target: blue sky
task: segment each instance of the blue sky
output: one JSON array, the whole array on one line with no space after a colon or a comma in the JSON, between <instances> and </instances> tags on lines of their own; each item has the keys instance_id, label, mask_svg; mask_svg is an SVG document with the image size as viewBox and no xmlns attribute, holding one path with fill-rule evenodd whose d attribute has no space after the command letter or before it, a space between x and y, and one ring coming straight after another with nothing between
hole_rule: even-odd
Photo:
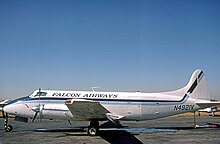
<instances>
[{"instance_id":1,"label":"blue sky","mask_svg":"<svg viewBox=\"0 0 220 144\"><path fill-rule=\"evenodd\" d=\"M220 26L220 1L216 0L183 0L170 0L166 1L162 0L151 1L139 0L135 0L131 1L127 0L96 0L92 1L86 0L45 0L31 1L27 0L13 1L6 1L0 0L0 65L1 69L0 74L0 95L1 99L12 98L27 95L40 87L46 89L56 89L89 90L93 86L99 86L100 90L119 91L137 91L154 92L171 90L179 88L185 85L188 81L193 71L198 68L204 70L209 83L209 87L212 97L220 100L220 92L219 88L220 84Z\"/></svg>"}]
</instances>

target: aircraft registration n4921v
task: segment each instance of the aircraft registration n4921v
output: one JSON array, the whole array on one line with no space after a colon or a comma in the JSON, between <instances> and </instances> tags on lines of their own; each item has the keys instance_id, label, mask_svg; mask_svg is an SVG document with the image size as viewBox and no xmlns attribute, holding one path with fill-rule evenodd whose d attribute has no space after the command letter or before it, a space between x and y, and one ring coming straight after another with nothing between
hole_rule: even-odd
<instances>
[{"instance_id":1,"label":"aircraft registration n4921v","mask_svg":"<svg viewBox=\"0 0 220 144\"><path fill-rule=\"evenodd\" d=\"M187 85L180 89L174 91L155 93L129 92L110 92L88 91L71 91L49 90L37 90L27 97L18 98L12 101L3 107L3 115L5 119L5 131L12 131L12 126L8 124L8 119L7 115L11 114L15 115L15 120L27 122L31 118L33 123L36 118L45 119L59 119L71 121L90 121L90 125L88 127L87 133L92 136L97 135L99 131L99 121L105 121L109 120L113 122L116 122L124 120L137 121L153 119L174 115L187 112L194 112L200 109L208 108L209 107L220 104L219 102L214 102L210 101L210 97L205 77L203 71L197 69L192 75Z\"/></svg>"}]
</instances>

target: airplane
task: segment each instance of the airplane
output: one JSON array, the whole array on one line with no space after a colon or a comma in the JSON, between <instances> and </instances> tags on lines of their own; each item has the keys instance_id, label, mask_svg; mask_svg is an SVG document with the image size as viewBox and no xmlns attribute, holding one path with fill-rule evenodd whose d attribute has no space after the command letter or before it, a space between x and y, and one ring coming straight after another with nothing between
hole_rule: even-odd
<instances>
[{"instance_id":1,"label":"airplane","mask_svg":"<svg viewBox=\"0 0 220 144\"><path fill-rule=\"evenodd\" d=\"M214 106L207 108L199 110L198 111L200 117L200 112L202 112L211 113L213 117L215 116L215 112L219 112L220 111L217 106Z\"/></svg>"},{"instance_id":2,"label":"airplane","mask_svg":"<svg viewBox=\"0 0 220 144\"><path fill-rule=\"evenodd\" d=\"M216 102L210 101L210 97L204 73L199 69L194 71L187 85L180 89L172 91L155 93L129 92L115 92L87 91L75 91L53 90L41 90L43 89L36 90L28 96L19 98L12 101L3 107L5 131L10 132L14 128L10 125L8 125L8 114L12 114L15 115L15 120L26 122L31 119L33 123L36 118L43 119L55 119L71 121L89 121L90 123L87 129L87 134L90 136L95 136L99 134L99 121L111 121L115 123L122 121L137 121L150 120L170 116L188 112L195 112L199 110L220 104L220 102Z\"/></svg>"}]
</instances>

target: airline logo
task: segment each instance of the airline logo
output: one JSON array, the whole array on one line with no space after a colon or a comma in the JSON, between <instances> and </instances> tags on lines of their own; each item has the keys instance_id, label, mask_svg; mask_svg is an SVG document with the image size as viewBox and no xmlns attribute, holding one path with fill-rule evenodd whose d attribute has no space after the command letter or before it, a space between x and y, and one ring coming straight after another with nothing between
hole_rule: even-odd
<instances>
[{"instance_id":1,"label":"airline logo","mask_svg":"<svg viewBox=\"0 0 220 144\"><path fill-rule=\"evenodd\" d=\"M117 94L113 94L109 93L110 94L96 93L84 93L86 94L78 93L53 93L52 96L55 97L63 97L78 98L111 98L109 99L113 98L117 98L118 96Z\"/></svg>"}]
</instances>

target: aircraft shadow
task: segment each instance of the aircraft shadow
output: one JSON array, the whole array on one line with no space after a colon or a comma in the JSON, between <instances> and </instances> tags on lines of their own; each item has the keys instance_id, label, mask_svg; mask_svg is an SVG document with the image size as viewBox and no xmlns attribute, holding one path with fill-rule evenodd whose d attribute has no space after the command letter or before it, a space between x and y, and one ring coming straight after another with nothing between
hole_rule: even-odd
<instances>
[{"instance_id":1,"label":"aircraft shadow","mask_svg":"<svg viewBox=\"0 0 220 144\"><path fill-rule=\"evenodd\" d=\"M143 144L139 139L135 137L135 135L139 135L138 132L138 131L150 132L174 132L177 130L183 130L196 129L192 126L188 127L164 127L144 128L139 129L141 130L137 130L134 128L127 128L127 126L123 126L119 124L115 124L110 122L107 122L100 125L100 129L99 136L106 141L111 144L125 144L129 143L136 144ZM38 129L35 131L42 132L62 132L62 135L56 136L56 138L72 136L87 136L86 129L88 127L76 127L72 128L67 128L47 129ZM210 125L215 128L219 128L220 126L219 124L217 124L207 123L207 125ZM207 128L207 126L206 125L204 126L198 128Z\"/></svg>"},{"instance_id":2,"label":"aircraft shadow","mask_svg":"<svg viewBox=\"0 0 220 144\"><path fill-rule=\"evenodd\" d=\"M125 127L119 124L117 125L110 122L107 122L101 125L100 126L99 136L106 141L111 144L125 144L129 143L136 144L144 144L134 136L138 134L130 134L132 133L125 131L127 130L122 130L108 129L109 128L125 128ZM38 129L34 131L41 132L62 132L63 134L56 137L56 138L72 136L87 136L86 130L84 130L88 127L77 127L73 128L65 128L47 129ZM103 128L107 128L107 129L103 129Z\"/></svg>"},{"instance_id":3,"label":"aircraft shadow","mask_svg":"<svg viewBox=\"0 0 220 144\"><path fill-rule=\"evenodd\" d=\"M144 144L132 134L124 130L108 130L102 131L101 129L99 136L103 139L111 144L126 144L130 143L135 144Z\"/></svg>"},{"instance_id":4,"label":"aircraft shadow","mask_svg":"<svg viewBox=\"0 0 220 144\"><path fill-rule=\"evenodd\" d=\"M143 144L140 140L136 138L134 134L130 134L132 133L125 131L127 130L100 130L99 136L103 139L111 144L126 144L130 143L135 144ZM120 123L116 124L109 121L106 122L101 125L100 124L100 128L125 128L128 126L122 126Z\"/></svg>"},{"instance_id":5,"label":"aircraft shadow","mask_svg":"<svg viewBox=\"0 0 220 144\"><path fill-rule=\"evenodd\" d=\"M135 137L135 135L130 133L125 130L100 130L99 135L100 137L106 141L111 144L125 144L129 143L136 144L143 144L140 140ZM58 129L38 129L35 131L40 132L60 132L63 134L55 137L56 138L58 138L72 136L87 136L87 134L85 130L85 128L60 128Z\"/></svg>"}]
</instances>

